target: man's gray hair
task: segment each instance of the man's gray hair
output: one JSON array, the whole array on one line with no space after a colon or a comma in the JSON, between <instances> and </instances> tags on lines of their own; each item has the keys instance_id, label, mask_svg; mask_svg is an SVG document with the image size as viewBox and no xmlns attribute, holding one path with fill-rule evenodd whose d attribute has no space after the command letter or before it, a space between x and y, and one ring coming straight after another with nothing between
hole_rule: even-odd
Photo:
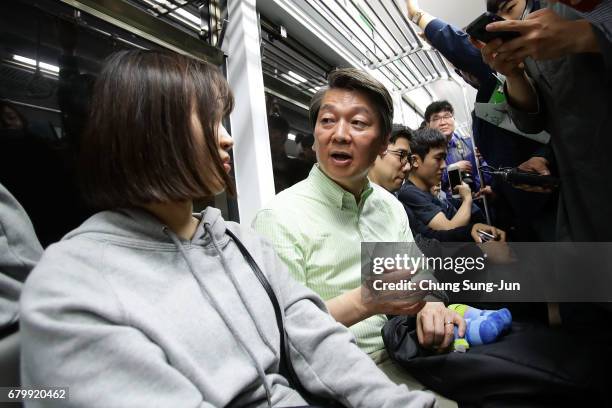
<instances>
[{"instance_id":1,"label":"man's gray hair","mask_svg":"<svg viewBox=\"0 0 612 408\"><path fill-rule=\"evenodd\" d=\"M393 112L393 101L391 96L385 86L365 71L354 68L340 68L331 72L328 76L328 82L327 86L321 88L311 99L309 110L309 118L311 127L314 130L322 101L327 91L331 89L344 89L352 91L354 90L362 92L367 95L375 107L381 123L381 137L385 140L387 140L392 130Z\"/></svg>"}]
</instances>

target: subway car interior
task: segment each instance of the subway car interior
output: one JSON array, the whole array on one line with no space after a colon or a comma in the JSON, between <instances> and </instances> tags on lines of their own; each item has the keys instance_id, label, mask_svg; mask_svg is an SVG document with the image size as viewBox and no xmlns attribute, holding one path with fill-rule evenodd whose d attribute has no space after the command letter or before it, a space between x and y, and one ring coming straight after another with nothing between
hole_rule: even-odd
<instances>
[{"instance_id":1,"label":"subway car interior","mask_svg":"<svg viewBox=\"0 0 612 408\"><path fill-rule=\"evenodd\" d=\"M612 216L605 155L612 149L608 121L612 112L612 0L6 0L0 6L0 406L106 407L111 406L288 407L535 407L608 405L611 324ZM416 254L424 263L413 268L385 264L383 273L431 273L436 284L398 289L399 276L382 293L376 285L376 255L393 261L392 251ZM456 259L486 260L486 273L463 274ZM435 256L453 260L455 268L443 273L425 263Z\"/></svg>"}]
</instances>

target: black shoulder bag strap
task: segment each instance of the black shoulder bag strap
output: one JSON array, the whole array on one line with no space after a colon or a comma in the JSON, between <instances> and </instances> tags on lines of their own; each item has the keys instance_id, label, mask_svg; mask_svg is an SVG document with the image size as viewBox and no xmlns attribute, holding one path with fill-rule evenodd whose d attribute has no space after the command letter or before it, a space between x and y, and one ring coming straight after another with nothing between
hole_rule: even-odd
<instances>
[{"instance_id":1,"label":"black shoulder bag strap","mask_svg":"<svg viewBox=\"0 0 612 408\"><path fill-rule=\"evenodd\" d=\"M268 280L255 261L249 252L236 235L226 228L227 233L238 247L243 256L267 293L272 303L275 313L280 335L280 351L281 355L279 371L289 382L292 387L306 400L310 403L316 404L316 407L327 408L341 407L341 405L335 401L316 396L305 389L296 374L290 359L290 355L289 344L286 332L284 328L280 304Z\"/></svg>"}]
</instances>

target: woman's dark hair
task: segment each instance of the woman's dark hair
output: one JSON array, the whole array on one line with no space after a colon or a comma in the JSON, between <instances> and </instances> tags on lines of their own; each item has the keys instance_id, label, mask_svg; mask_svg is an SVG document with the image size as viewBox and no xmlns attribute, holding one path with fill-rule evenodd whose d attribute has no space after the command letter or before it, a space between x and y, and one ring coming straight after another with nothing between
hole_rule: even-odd
<instances>
[{"instance_id":1,"label":"woman's dark hair","mask_svg":"<svg viewBox=\"0 0 612 408\"><path fill-rule=\"evenodd\" d=\"M381 124L381 137L386 141L392 130L393 110L393 102L391 96L385 86L365 71L354 68L341 68L333 71L329 74L327 86L321 88L311 99L309 111L309 119L311 127L314 130L322 101L327 91L331 89L344 89L352 91L355 90L365 93L371 100L377 111Z\"/></svg>"},{"instance_id":2,"label":"woman's dark hair","mask_svg":"<svg viewBox=\"0 0 612 408\"><path fill-rule=\"evenodd\" d=\"M445 136L437 130L432 128L423 128L425 129L420 129L414 132L410 141L411 153L417 155L418 155L423 161L431 149L436 148L446 148L447 144Z\"/></svg>"},{"instance_id":3,"label":"woman's dark hair","mask_svg":"<svg viewBox=\"0 0 612 408\"><path fill-rule=\"evenodd\" d=\"M119 51L108 58L95 84L90 118L83 140L80 159L82 189L87 201L98 208L110 208L136 206L154 202L201 200L216 194L211 188L212 184L222 185L233 195L233 184L223 168L223 163L218 150L218 126L222 118L233 109L233 97L227 83L217 68L210 64L172 52L152 50ZM202 125L203 139L197 137L191 117L194 112Z\"/></svg>"},{"instance_id":4,"label":"woman's dark hair","mask_svg":"<svg viewBox=\"0 0 612 408\"><path fill-rule=\"evenodd\" d=\"M510 0L486 0L486 5L487 11L494 14L498 12L502 5L508 2Z\"/></svg>"},{"instance_id":5,"label":"woman's dark hair","mask_svg":"<svg viewBox=\"0 0 612 408\"><path fill-rule=\"evenodd\" d=\"M427 106L426 110L424 115L426 122L430 122L431 116L437 113L444 112L449 112L454 115L454 110L451 104L445 100L440 101L436 101Z\"/></svg>"}]
</instances>

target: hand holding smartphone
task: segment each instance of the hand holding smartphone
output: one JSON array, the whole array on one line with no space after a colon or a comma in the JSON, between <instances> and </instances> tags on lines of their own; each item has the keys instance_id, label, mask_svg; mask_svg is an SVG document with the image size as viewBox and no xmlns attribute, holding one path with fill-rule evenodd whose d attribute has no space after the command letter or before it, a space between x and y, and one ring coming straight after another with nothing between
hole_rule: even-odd
<instances>
[{"instance_id":1,"label":"hand holding smartphone","mask_svg":"<svg viewBox=\"0 0 612 408\"><path fill-rule=\"evenodd\" d=\"M462 176L461 171L457 163L452 163L454 164L449 165L447 169L452 196L452 197L458 199L462 197L458 192L454 192L456 187L462 184Z\"/></svg>"},{"instance_id":2,"label":"hand holding smartphone","mask_svg":"<svg viewBox=\"0 0 612 408\"><path fill-rule=\"evenodd\" d=\"M483 243L489 241L493 240L497 240L497 237L494 235L482 230L477 230L477 232Z\"/></svg>"},{"instance_id":3,"label":"hand holding smartphone","mask_svg":"<svg viewBox=\"0 0 612 408\"><path fill-rule=\"evenodd\" d=\"M486 26L491 23L505 21L505 19L489 12L485 12L467 26L466 31L471 37L482 42L487 43L495 39L499 38L506 41L519 37L521 33L514 31L510 31L490 32L486 30Z\"/></svg>"}]
</instances>

